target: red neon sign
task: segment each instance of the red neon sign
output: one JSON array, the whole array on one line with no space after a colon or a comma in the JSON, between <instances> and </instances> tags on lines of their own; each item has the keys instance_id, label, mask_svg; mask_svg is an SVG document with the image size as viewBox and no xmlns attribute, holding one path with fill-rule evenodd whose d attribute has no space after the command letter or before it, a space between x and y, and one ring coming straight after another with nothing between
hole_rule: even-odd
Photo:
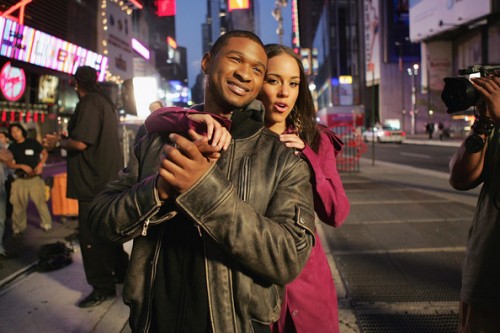
<instances>
[{"instance_id":1,"label":"red neon sign","mask_svg":"<svg viewBox=\"0 0 500 333\"><path fill-rule=\"evenodd\" d=\"M155 2L157 10L156 14L160 17L171 16L175 16L176 14L176 1L174 0L156 0Z\"/></svg>"},{"instance_id":2,"label":"red neon sign","mask_svg":"<svg viewBox=\"0 0 500 333\"><path fill-rule=\"evenodd\" d=\"M26 77L23 69L11 66L11 62L7 62L0 71L0 89L7 100L12 101L16 101L20 99L24 93L26 86Z\"/></svg>"},{"instance_id":3,"label":"red neon sign","mask_svg":"<svg viewBox=\"0 0 500 333\"><path fill-rule=\"evenodd\" d=\"M0 12L0 16L8 18L13 20L21 24L24 24L24 13L26 5L30 3L33 0L21 0L16 4L12 6L4 12ZM9 15L14 12L19 9L19 16L16 18L15 16Z\"/></svg>"}]
</instances>

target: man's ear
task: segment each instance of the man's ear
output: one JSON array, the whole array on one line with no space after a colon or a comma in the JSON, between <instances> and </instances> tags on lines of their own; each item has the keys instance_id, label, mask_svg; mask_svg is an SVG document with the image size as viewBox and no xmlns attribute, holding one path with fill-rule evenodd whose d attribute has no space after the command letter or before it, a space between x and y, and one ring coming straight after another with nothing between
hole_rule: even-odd
<instances>
[{"instance_id":1,"label":"man's ear","mask_svg":"<svg viewBox=\"0 0 500 333\"><path fill-rule=\"evenodd\" d=\"M208 53L205 53L202 59L201 64L201 68L203 72L205 75L208 74L209 70L210 63L212 58L210 52L206 52Z\"/></svg>"}]
</instances>

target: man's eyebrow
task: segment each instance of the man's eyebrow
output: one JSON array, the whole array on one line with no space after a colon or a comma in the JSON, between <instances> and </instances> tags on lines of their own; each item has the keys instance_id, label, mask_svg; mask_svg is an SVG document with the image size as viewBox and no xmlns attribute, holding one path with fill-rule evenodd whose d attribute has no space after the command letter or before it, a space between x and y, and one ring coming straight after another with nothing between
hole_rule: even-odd
<instances>
[{"instance_id":1,"label":"man's eyebrow","mask_svg":"<svg viewBox=\"0 0 500 333\"><path fill-rule=\"evenodd\" d=\"M242 52L237 50L230 50L225 54L228 55L233 54L237 54L246 59L248 59L248 58L245 53ZM256 61L259 65L263 67L264 71L266 69L266 65L260 61Z\"/></svg>"}]
</instances>

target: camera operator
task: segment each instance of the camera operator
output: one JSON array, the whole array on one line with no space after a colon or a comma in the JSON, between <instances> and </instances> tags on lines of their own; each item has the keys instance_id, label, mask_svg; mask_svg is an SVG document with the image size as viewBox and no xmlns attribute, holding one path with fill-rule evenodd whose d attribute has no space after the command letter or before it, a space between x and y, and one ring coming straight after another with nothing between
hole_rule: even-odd
<instances>
[{"instance_id":1,"label":"camera operator","mask_svg":"<svg viewBox=\"0 0 500 333\"><path fill-rule=\"evenodd\" d=\"M476 119L471 132L454 155L450 163L450 184L457 190L469 190L483 183L469 235L465 259L462 268L462 283L460 309L460 325L459 332L463 333L488 332L500 332L500 142L500 81L498 77L490 76L472 79L473 86L481 95L477 106L475 115Z\"/></svg>"}]
</instances>

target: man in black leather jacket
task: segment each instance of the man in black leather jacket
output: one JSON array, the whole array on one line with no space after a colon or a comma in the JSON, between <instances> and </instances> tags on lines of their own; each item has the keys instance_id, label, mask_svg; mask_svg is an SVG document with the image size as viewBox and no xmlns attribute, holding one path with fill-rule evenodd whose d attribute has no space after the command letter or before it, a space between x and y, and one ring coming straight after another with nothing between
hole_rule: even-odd
<instances>
[{"instance_id":1,"label":"man in black leather jacket","mask_svg":"<svg viewBox=\"0 0 500 333\"><path fill-rule=\"evenodd\" d=\"M219 152L192 133L193 141L176 134L152 132L137 145L129 167L121 172L119 180L111 183L94 200L91 215L93 235L110 241L123 242L134 239L133 248L124 289L124 302L131 307L130 324L133 332L270 332L269 324L278 319L284 286L298 275L306 262L314 242L314 215L309 170L305 162L296 156L278 140L278 136L263 126L263 106L255 100L263 82L267 61L262 42L252 32L232 31L220 37L202 61L202 68L207 77L204 110L231 119L232 142L227 150ZM215 161L204 156L214 151L221 156Z\"/></svg>"}]
</instances>

